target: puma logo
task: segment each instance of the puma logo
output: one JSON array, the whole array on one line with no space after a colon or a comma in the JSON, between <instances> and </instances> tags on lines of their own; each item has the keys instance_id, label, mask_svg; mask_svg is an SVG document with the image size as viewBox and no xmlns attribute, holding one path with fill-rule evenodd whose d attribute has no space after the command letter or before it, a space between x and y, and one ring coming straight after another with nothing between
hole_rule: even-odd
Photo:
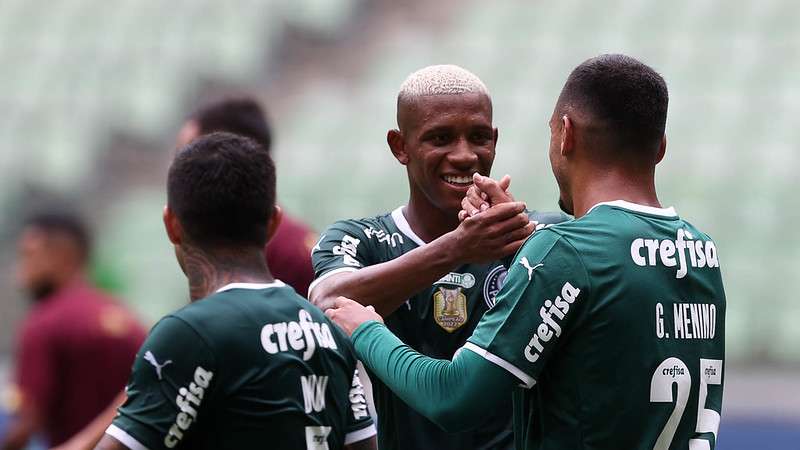
<instances>
[{"instance_id":1,"label":"puma logo","mask_svg":"<svg viewBox=\"0 0 800 450\"><path fill-rule=\"evenodd\" d=\"M543 266L543 264L541 263L531 267L530 263L527 257L522 257L519 263L527 270L528 274L529 281L531 281L533 272L536 268Z\"/></svg>"},{"instance_id":2,"label":"puma logo","mask_svg":"<svg viewBox=\"0 0 800 450\"><path fill-rule=\"evenodd\" d=\"M313 247L311 250L311 252L312 254L318 250L321 250L321 244L324 239L325 239L326 235L327 234L322 234L318 241L317 242Z\"/></svg>"},{"instance_id":3,"label":"puma logo","mask_svg":"<svg viewBox=\"0 0 800 450\"><path fill-rule=\"evenodd\" d=\"M144 356L145 360L155 367L158 379L161 380L162 378L161 372L162 368L173 362L170 360L166 360L163 364L159 364L151 351L147 351Z\"/></svg>"}]
</instances>

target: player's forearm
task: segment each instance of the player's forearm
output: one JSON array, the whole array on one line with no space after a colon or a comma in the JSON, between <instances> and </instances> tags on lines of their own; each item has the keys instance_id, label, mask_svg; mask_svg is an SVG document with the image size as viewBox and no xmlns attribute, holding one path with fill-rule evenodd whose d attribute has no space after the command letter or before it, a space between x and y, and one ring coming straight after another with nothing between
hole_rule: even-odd
<instances>
[{"instance_id":1,"label":"player's forearm","mask_svg":"<svg viewBox=\"0 0 800 450\"><path fill-rule=\"evenodd\" d=\"M51 450L85 450L94 448L104 435L106 430L112 422L117 413L117 409L124 403L127 397L125 391L121 391L112 401L93 421L77 434L71 438L66 442Z\"/></svg>"},{"instance_id":2,"label":"player's forearm","mask_svg":"<svg viewBox=\"0 0 800 450\"><path fill-rule=\"evenodd\" d=\"M336 297L341 296L353 299L364 305L371 305L384 317L391 313L411 297L434 283L458 265L458 256L453 248L452 236L446 235L426 245L418 248L390 261L366 267L356 271L338 274L316 285L310 295L310 300L323 310L328 308Z\"/></svg>"},{"instance_id":3,"label":"player's forearm","mask_svg":"<svg viewBox=\"0 0 800 450\"><path fill-rule=\"evenodd\" d=\"M411 407L447 431L451 432L466 430L481 423L487 409L491 409L509 395L516 380L507 372L468 350L461 351L452 361L434 359L420 354L404 344L385 327L377 322L370 322L356 329L352 337L359 358L366 366Z\"/></svg>"}]
</instances>

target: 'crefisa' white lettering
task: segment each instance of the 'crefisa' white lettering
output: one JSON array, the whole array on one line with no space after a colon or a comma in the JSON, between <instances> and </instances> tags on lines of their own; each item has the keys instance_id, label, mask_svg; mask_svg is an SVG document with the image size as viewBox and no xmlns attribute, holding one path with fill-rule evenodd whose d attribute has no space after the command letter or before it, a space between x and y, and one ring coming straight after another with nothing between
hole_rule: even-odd
<instances>
[{"instance_id":1,"label":"'crefisa' white lettering","mask_svg":"<svg viewBox=\"0 0 800 450\"><path fill-rule=\"evenodd\" d=\"M676 278L680 279L686 276L689 265L694 268L714 268L719 267L717 252L714 241L695 240L690 232L683 229L677 229L676 241L641 238L634 239L631 244L630 251L631 257L634 263L639 266L655 266L659 263L667 267L677 267Z\"/></svg>"},{"instance_id":2,"label":"'crefisa' white lettering","mask_svg":"<svg viewBox=\"0 0 800 450\"><path fill-rule=\"evenodd\" d=\"M544 350L544 345L552 339L561 335L562 329L560 323L563 321L570 310L570 306L576 301L581 291L568 282L566 282L561 289L561 295L556 297L555 301L546 300L539 313L543 321L538 326L533 336L530 340L524 351L525 358L532 363L537 361Z\"/></svg>"},{"instance_id":3,"label":"'crefisa' white lettering","mask_svg":"<svg viewBox=\"0 0 800 450\"><path fill-rule=\"evenodd\" d=\"M308 361L313 355L318 344L321 348L337 349L337 345L328 324L313 321L309 312L301 308L298 313L298 321L283 322L267 324L261 329L261 345L270 354L292 350L297 351L303 351L302 357L304 361Z\"/></svg>"},{"instance_id":4,"label":"'crefisa' white lettering","mask_svg":"<svg viewBox=\"0 0 800 450\"><path fill-rule=\"evenodd\" d=\"M171 427L164 439L164 445L168 448L174 448L180 441L183 437L185 432L197 418L199 408L204 396L206 390L209 386L214 373L206 370L199 365L195 370L193 380L188 387L181 387L176 398L176 405L180 412L177 414L175 422Z\"/></svg>"}]
</instances>

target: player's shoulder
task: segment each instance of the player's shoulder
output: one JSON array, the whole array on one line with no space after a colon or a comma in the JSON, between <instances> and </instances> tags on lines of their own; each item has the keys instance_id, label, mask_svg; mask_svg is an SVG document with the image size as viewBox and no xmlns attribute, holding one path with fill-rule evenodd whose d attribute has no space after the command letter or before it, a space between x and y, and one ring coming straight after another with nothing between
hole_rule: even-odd
<instances>
[{"instance_id":1,"label":"player's shoulder","mask_svg":"<svg viewBox=\"0 0 800 450\"><path fill-rule=\"evenodd\" d=\"M531 262L541 262L545 259L556 255L571 254L575 253L574 247L569 240L568 235L564 230L559 228L562 224L554 224L537 229L526 241L519 250L517 255L516 260L526 257Z\"/></svg>"},{"instance_id":2,"label":"player's shoulder","mask_svg":"<svg viewBox=\"0 0 800 450\"><path fill-rule=\"evenodd\" d=\"M343 231L363 234L372 230L377 230L381 229L388 232L387 228L394 228L394 224L391 211L373 216L367 217L342 219L338 220L328 227L324 233L328 233L332 231Z\"/></svg>"},{"instance_id":3,"label":"player's shoulder","mask_svg":"<svg viewBox=\"0 0 800 450\"><path fill-rule=\"evenodd\" d=\"M543 211L529 210L527 212L530 220L538 222L541 225L552 225L561 223L572 220L572 217L562 212L550 211Z\"/></svg>"},{"instance_id":4,"label":"player's shoulder","mask_svg":"<svg viewBox=\"0 0 800 450\"><path fill-rule=\"evenodd\" d=\"M681 217L680 226L690 233L690 239L700 239L704 241L713 241L713 238L706 232L702 230L689 221Z\"/></svg>"}]
</instances>

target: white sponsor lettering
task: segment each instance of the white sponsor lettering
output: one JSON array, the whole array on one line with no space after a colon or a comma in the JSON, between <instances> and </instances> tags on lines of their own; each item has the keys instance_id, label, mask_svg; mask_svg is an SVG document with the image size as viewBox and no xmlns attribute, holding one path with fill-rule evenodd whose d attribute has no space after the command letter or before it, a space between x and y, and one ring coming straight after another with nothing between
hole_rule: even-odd
<instances>
[{"instance_id":1,"label":"white sponsor lettering","mask_svg":"<svg viewBox=\"0 0 800 450\"><path fill-rule=\"evenodd\" d=\"M376 229L372 227L368 227L363 229L364 232L368 239L377 239L378 242L386 243L387 244L394 248L399 244L403 244L404 240L401 234L396 232L392 233L388 233L387 231L380 229Z\"/></svg>"},{"instance_id":2,"label":"white sponsor lettering","mask_svg":"<svg viewBox=\"0 0 800 450\"><path fill-rule=\"evenodd\" d=\"M331 252L335 255L339 255L343 257L343 262L347 265L355 267L361 267L361 263L356 259L357 255L357 248L360 243L360 240L349 235L344 235L339 245L334 246Z\"/></svg>"},{"instance_id":3,"label":"white sponsor lettering","mask_svg":"<svg viewBox=\"0 0 800 450\"><path fill-rule=\"evenodd\" d=\"M301 385L304 399L305 413L320 412L325 408L325 397L328 380L328 376L318 376L313 374L308 376L301 376Z\"/></svg>"},{"instance_id":4,"label":"white sponsor lettering","mask_svg":"<svg viewBox=\"0 0 800 450\"><path fill-rule=\"evenodd\" d=\"M475 285L475 277L470 273L460 273L452 272L440 279L433 284L438 285L442 284L459 286L465 289L469 289Z\"/></svg>"},{"instance_id":5,"label":"white sponsor lettering","mask_svg":"<svg viewBox=\"0 0 800 450\"><path fill-rule=\"evenodd\" d=\"M349 399L351 404L351 408L355 419L361 419L368 416L368 412L365 394L363 386L358 375L358 370L355 370L351 387L349 394Z\"/></svg>"},{"instance_id":6,"label":"white sponsor lettering","mask_svg":"<svg viewBox=\"0 0 800 450\"><path fill-rule=\"evenodd\" d=\"M561 289L561 295L556 297L555 301L546 300L539 312L542 322L537 327L533 336L530 340L524 351L524 355L528 361L532 363L536 362L539 358L544 349L545 344L555 337L559 337L562 332L560 321L563 321L570 310L570 306L576 301L581 291L568 282L566 282ZM557 322L554 317L559 320Z\"/></svg>"},{"instance_id":7,"label":"white sponsor lettering","mask_svg":"<svg viewBox=\"0 0 800 450\"><path fill-rule=\"evenodd\" d=\"M199 365L195 370L193 380L188 387L181 387L176 398L176 405L179 410L174 424L172 425L164 439L164 445L168 448L174 448L180 441L183 437L185 432L197 418L199 408L204 396L205 391L209 386L214 373L206 370Z\"/></svg>"},{"instance_id":8,"label":"white sponsor lettering","mask_svg":"<svg viewBox=\"0 0 800 450\"><path fill-rule=\"evenodd\" d=\"M631 258L637 266L655 266L660 263L666 267L676 267L676 278L680 279L686 276L689 266L696 268L715 268L719 266L716 248L713 241L695 240L690 232L683 229L677 229L676 241L639 238L633 240L630 247Z\"/></svg>"},{"instance_id":9,"label":"white sponsor lettering","mask_svg":"<svg viewBox=\"0 0 800 450\"><path fill-rule=\"evenodd\" d=\"M318 344L320 348L338 349L337 345L328 324L313 321L309 312L301 308L298 313L298 321L283 322L267 324L262 328L260 336L262 346L270 355L291 350L296 351L303 351L303 360L308 361L313 355Z\"/></svg>"}]
</instances>

